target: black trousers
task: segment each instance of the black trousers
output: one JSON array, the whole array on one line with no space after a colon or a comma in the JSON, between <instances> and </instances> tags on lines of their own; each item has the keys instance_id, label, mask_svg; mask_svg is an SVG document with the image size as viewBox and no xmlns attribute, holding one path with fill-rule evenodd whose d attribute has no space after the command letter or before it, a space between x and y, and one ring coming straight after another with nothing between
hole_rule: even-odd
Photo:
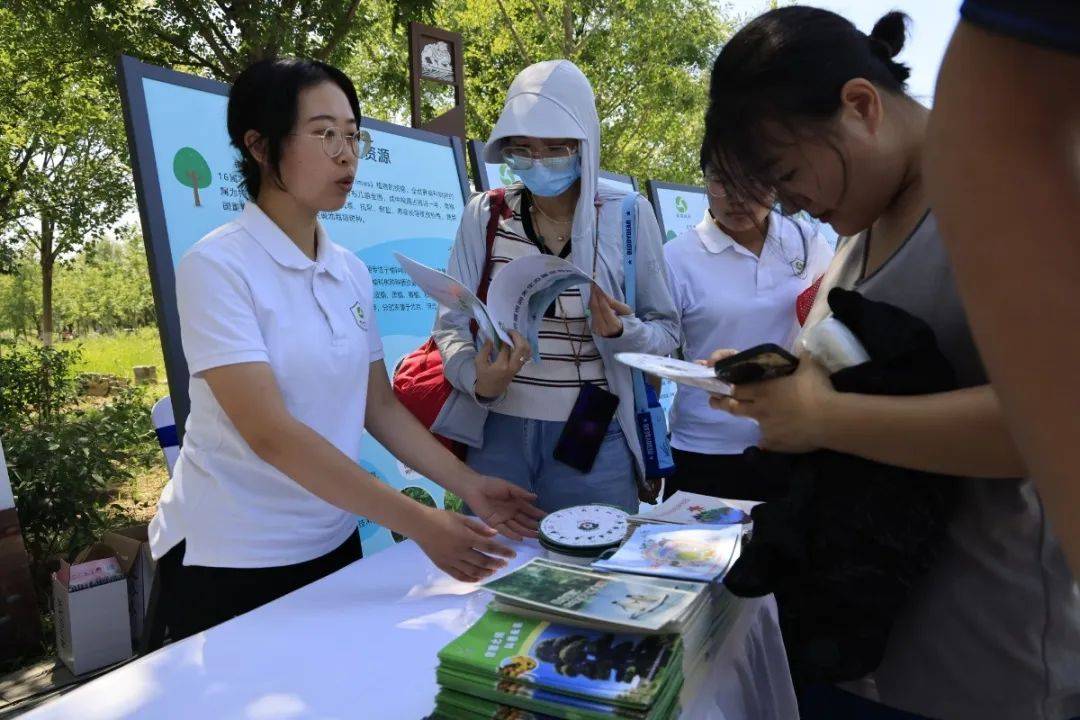
<instances>
[{"instance_id":1,"label":"black trousers","mask_svg":"<svg viewBox=\"0 0 1080 720\"><path fill-rule=\"evenodd\" d=\"M326 576L363 557L358 530L338 547L325 555L299 564L261 568L229 568L182 565L186 544L182 541L159 560L152 592L143 651L152 651L161 645L166 634L174 642L202 631L261 606Z\"/></svg>"},{"instance_id":2,"label":"black trousers","mask_svg":"<svg viewBox=\"0 0 1080 720\"><path fill-rule=\"evenodd\" d=\"M779 499L788 493L788 483L765 482L749 467L742 454L722 455L713 455L690 452L672 448L675 472L665 480L664 500L679 490L722 498L765 501Z\"/></svg>"}]
</instances>

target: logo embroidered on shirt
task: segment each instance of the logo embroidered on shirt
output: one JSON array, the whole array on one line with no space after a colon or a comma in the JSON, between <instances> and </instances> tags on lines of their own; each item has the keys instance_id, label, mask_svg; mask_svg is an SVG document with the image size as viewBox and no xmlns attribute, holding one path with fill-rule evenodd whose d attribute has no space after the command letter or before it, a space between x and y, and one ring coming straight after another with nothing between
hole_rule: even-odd
<instances>
[{"instance_id":1,"label":"logo embroidered on shirt","mask_svg":"<svg viewBox=\"0 0 1080 720\"><path fill-rule=\"evenodd\" d=\"M352 305L349 309L359 328L366 332L368 329L364 311L359 301Z\"/></svg>"},{"instance_id":2,"label":"logo embroidered on shirt","mask_svg":"<svg viewBox=\"0 0 1080 720\"><path fill-rule=\"evenodd\" d=\"M794 271L796 275L801 275L805 269L806 265L805 261L801 259L795 259L791 264Z\"/></svg>"}]
</instances>

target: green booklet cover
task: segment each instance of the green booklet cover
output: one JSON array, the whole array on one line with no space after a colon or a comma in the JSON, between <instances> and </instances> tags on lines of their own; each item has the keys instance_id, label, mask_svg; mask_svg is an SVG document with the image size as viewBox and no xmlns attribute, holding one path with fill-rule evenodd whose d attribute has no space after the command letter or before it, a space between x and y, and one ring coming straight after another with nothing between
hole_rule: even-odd
<instances>
[{"instance_id":1,"label":"green booklet cover","mask_svg":"<svg viewBox=\"0 0 1080 720\"><path fill-rule=\"evenodd\" d=\"M657 720L670 718L683 682L681 677L667 684L656 698L656 702L648 709L639 710L596 702L551 692L510 680L505 680L495 683L476 681L460 674L440 668L437 672L437 679L442 689L439 694L450 692L455 693L449 701L443 696L442 707L446 707L462 696L467 696L484 701L491 705L504 705L566 720L609 720L613 718L623 718L627 720ZM463 711L459 700L454 711ZM473 717L484 717L483 713L474 712ZM477 710L474 702L469 711Z\"/></svg>"},{"instance_id":2,"label":"green booklet cover","mask_svg":"<svg viewBox=\"0 0 1080 720\"><path fill-rule=\"evenodd\" d=\"M441 650L438 656L441 667L490 681L509 680L570 695L639 707L648 707L671 674L681 675L681 643L677 636L622 634L554 624L544 620L530 619L489 609L472 627Z\"/></svg>"},{"instance_id":3,"label":"green booklet cover","mask_svg":"<svg viewBox=\"0 0 1080 720\"><path fill-rule=\"evenodd\" d=\"M556 716L516 707L502 703L493 702L471 695L444 688L442 688L436 698L436 718L444 718L448 720L556 720ZM665 704L654 711L654 718L666 718L674 716L673 711L678 699L676 693L670 701L665 697Z\"/></svg>"},{"instance_id":4,"label":"green booklet cover","mask_svg":"<svg viewBox=\"0 0 1080 720\"><path fill-rule=\"evenodd\" d=\"M439 691L436 700L436 713L452 720L469 720L482 718L486 720L556 720L555 716L531 711L485 700L475 696L444 688Z\"/></svg>"}]
</instances>

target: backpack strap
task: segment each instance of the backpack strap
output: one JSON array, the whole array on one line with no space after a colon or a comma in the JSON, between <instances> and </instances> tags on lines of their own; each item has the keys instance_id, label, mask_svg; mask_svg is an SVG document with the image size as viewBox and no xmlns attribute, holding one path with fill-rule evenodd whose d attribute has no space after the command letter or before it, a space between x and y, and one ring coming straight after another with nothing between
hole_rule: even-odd
<instances>
[{"instance_id":1,"label":"backpack strap","mask_svg":"<svg viewBox=\"0 0 1080 720\"><path fill-rule=\"evenodd\" d=\"M486 228L485 247L485 258L480 281L477 287L476 295L482 302L486 302L491 278L491 260L495 238L500 219L510 217L511 211L505 200L505 188L497 188L488 192L490 212Z\"/></svg>"}]
</instances>

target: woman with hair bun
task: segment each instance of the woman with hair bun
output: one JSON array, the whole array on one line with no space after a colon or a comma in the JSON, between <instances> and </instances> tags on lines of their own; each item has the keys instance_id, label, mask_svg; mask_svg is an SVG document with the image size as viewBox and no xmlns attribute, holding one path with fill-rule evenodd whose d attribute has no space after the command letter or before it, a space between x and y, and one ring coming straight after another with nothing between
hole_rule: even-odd
<instances>
[{"instance_id":1,"label":"woman with hair bun","mask_svg":"<svg viewBox=\"0 0 1080 720\"><path fill-rule=\"evenodd\" d=\"M807 356L790 377L735 388L732 398L713 398L712 406L759 421L763 449L794 453L826 449L896 466L961 477L960 503L945 535L937 563L915 588L892 629L883 660L873 674L838 691L832 687L800 688L803 718L940 718L950 720L1066 720L1080 716L1080 594L1018 452L974 342L923 181L923 154L929 110L905 94L909 68L895 60L905 41L907 16L889 12L867 36L839 14L797 5L770 11L752 21L726 44L713 66L705 134L715 164L742 192L775 191L786 208L805 211L851 239L838 250L805 325L809 329L829 312L828 291L837 286L898 307L930 325L959 382L959 390L919 396L875 396L835 392L824 369ZM1017 208L986 208L986 212L1018 212Z\"/></svg>"}]
</instances>

